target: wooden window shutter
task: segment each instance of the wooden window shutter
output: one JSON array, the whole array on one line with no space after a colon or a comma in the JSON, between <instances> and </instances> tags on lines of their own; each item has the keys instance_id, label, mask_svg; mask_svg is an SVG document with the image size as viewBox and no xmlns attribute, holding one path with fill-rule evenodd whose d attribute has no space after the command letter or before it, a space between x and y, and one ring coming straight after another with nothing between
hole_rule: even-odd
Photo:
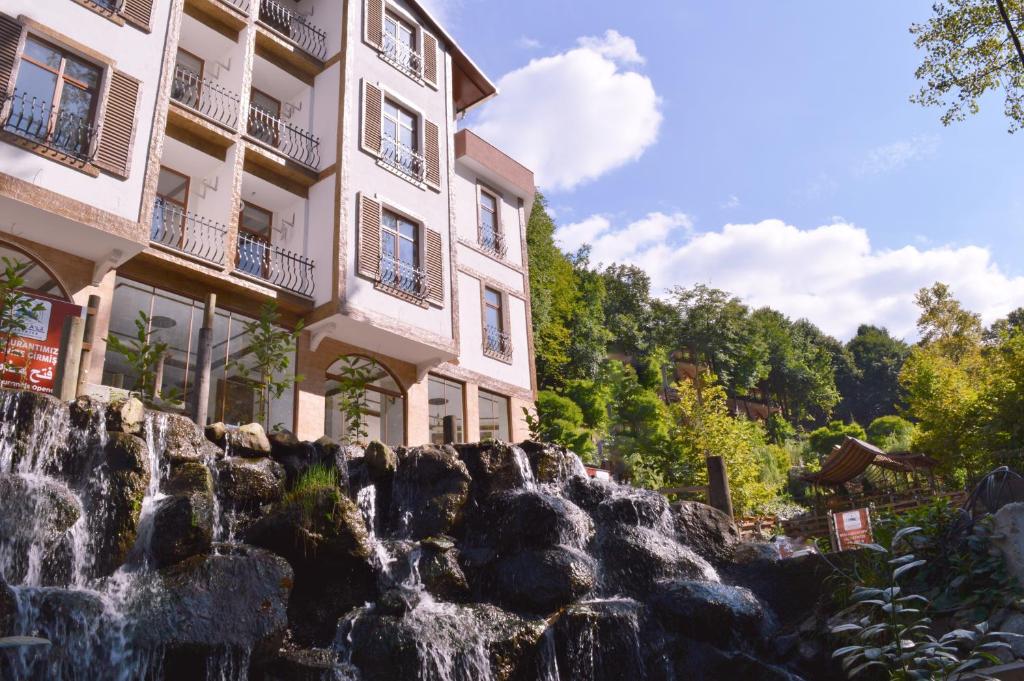
<instances>
[{"instance_id":1,"label":"wooden window shutter","mask_svg":"<svg viewBox=\"0 0 1024 681\"><path fill-rule=\"evenodd\" d=\"M425 81L436 88L438 84L438 63L437 56L438 46L436 38L429 33L423 32L423 76Z\"/></svg>"},{"instance_id":2,"label":"wooden window shutter","mask_svg":"<svg viewBox=\"0 0 1024 681\"><path fill-rule=\"evenodd\" d=\"M362 144L364 149L375 156L379 156L381 147L381 129L383 98L383 93L379 88L364 81L363 131Z\"/></svg>"},{"instance_id":3,"label":"wooden window shutter","mask_svg":"<svg viewBox=\"0 0 1024 681\"><path fill-rule=\"evenodd\" d=\"M6 15L0 14L0 95L6 94L11 84L11 79L15 66L23 29L22 25L15 19Z\"/></svg>"},{"instance_id":4,"label":"wooden window shutter","mask_svg":"<svg viewBox=\"0 0 1024 681\"><path fill-rule=\"evenodd\" d=\"M440 162L439 133L439 129L437 125L427 119L424 124L424 134L425 180L428 186L440 190L441 169Z\"/></svg>"},{"instance_id":5,"label":"wooden window shutter","mask_svg":"<svg viewBox=\"0 0 1024 681\"><path fill-rule=\"evenodd\" d=\"M377 280L380 258L381 203L361 193L358 198L359 204L358 215L359 219L357 239L357 274Z\"/></svg>"},{"instance_id":6,"label":"wooden window shutter","mask_svg":"<svg viewBox=\"0 0 1024 681\"><path fill-rule=\"evenodd\" d=\"M126 20L139 28L148 31L150 30L151 18L153 7L153 0L124 0L122 12Z\"/></svg>"},{"instance_id":7,"label":"wooden window shutter","mask_svg":"<svg viewBox=\"0 0 1024 681\"><path fill-rule=\"evenodd\" d=\"M383 0L366 0L364 8L364 26L365 40L374 47L381 49L383 44L383 32L384 4Z\"/></svg>"},{"instance_id":8,"label":"wooden window shutter","mask_svg":"<svg viewBox=\"0 0 1024 681\"><path fill-rule=\"evenodd\" d=\"M102 122L99 143L94 162L96 166L118 177L127 178L130 172L131 158L135 130L136 110L140 88L140 82L116 69L112 74Z\"/></svg>"},{"instance_id":9,"label":"wooden window shutter","mask_svg":"<svg viewBox=\"0 0 1024 681\"><path fill-rule=\"evenodd\" d=\"M443 306L444 302L442 242L441 234L435 230L425 229L425 245L426 275L428 286L428 293L427 297L430 302Z\"/></svg>"}]
</instances>

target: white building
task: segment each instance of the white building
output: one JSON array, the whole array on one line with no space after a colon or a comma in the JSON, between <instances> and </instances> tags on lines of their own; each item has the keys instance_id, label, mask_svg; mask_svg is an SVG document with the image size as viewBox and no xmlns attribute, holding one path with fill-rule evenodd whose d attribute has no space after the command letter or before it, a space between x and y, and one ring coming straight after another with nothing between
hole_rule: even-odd
<instances>
[{"instance_id":1,"label":"white building","mask_svg":"<svg viewBox=\"0 0 1024 681\"><path fill-rule=\"evenodd\" d=\"M342 420L331 391L346 362L372 363L376 378L368 389L368 435L394 445L442 442L445 419L458 441L526 438L522 409L531 405L536 394L524 230L534 194L532 173L469 131L456 132L459 115L497 93L495 87L436 22L413 0L0 0L0 239L0 252L33 263L28 285L39 294L85 306L91 295L99 295L89 377L92 391L132 387L137 379L122 356L105 350L106 335L132 336L139 310L149 315L151 338L168 343L161 390L192 399L199 327L208 293L217 294L209 419L238 423L253 419L255 396L235 375L250 352L242 329L266 301L276 301L285 326L304 325L293 366L302 377L293 390L273 403L267 425L282 424L304 439L341 434Z\"/></svg>"}]
</instances>

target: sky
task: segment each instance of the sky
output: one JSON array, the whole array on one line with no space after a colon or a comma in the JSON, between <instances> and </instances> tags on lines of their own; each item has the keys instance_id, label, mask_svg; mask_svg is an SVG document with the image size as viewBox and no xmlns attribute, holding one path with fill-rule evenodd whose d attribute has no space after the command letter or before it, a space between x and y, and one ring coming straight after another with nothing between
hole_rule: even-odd
<instances>
[{"instance_id":1,"label":"sky","mask_svg":"<svg viewBox=\"0 0 1024 681\"><path fill-rule=\"evenodd\" d=\"M913 73L921 59L907 28L930 17L931 0L867 0L858 3L716 0L636 0L627 3L602 0L430 0L426 2L464 49L500 87L500 96L476 109L462 122L533 169L559 227L556 237L567 251L589 243L592 263L631 262L648 270L656 294L665 295L672 287L706 283L732 292L752 306L770 305L795 318L806 317L840 339L850 338L861 322L882 325L901 338L915 339L913 293L939 280L949 283L958 297L988 323L1024 302L1024 133L1010 136L998 94L983 100L981 113L947 128L940 123L941 110L909 102L918 85Z\"/></svg>"}]
</instances>

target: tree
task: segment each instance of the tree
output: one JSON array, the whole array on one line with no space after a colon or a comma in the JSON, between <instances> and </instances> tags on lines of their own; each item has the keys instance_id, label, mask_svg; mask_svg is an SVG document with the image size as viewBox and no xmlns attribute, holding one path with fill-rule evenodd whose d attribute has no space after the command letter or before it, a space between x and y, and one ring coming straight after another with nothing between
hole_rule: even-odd
<instances>
[{"instance_id":1,"label":"tree","mask_svg":"<svg viewBox=\"0 0 1024 681\"><path fill-rule=\"evenodd\" d=\"M22 288L25 284L24 274L31 264L4 257L1 260L3 266L0 276L0 342L3 348L5 363L3 373L16 373L19 377L19 384L23 386L27 379L26 375L29 359L28 353L24 353L24 365L19 367L14 364L14 352L12 347L15 337L27 330L30 322L36 320L45 307L41 302L23 292Z\"/></svg>"},{"instance_id":2,"label":"tree","mask_svg":"<svg viewBox=\"0 0 1024 681\"><path fill-rule=\"evenodd\" d=\"M337 368L337 386L327 393L326 397L337 397L337 408L343 420L344 430L341 439L343 444L356 444L365 440L368 436L364 417L368 411L366 394L368 385L374 380L375 372L373 364L355 355L340 357Z\"/></svg>"},{"instance_id":3,"label":"tree","mask_svg":"<svg viewBox=\"0 0 1024 681\"><path fill-rule=\"evenodd\" d=\"M607 328L604 312L605 293L604 280L599 274L589 269L585 249L572 258L575 294L572 312L564 323L570 334L567 349L568 362L561 368L562 381L578 379L593 379L597 377L601 366L607 355L607 346L612 337Z\"/></svg>"},{"instance_id":4,"label":"tree","mask_svg":"<svg viewBox=\"0 0 1024 681\"><path fill-rule=\"evenodd\" d=\"M614 348L631 357L638 358L646 354L660 342L652 336L655 331L650 292L650 277L641 269L633 265L617 265L613 264L606 267L602 273L605 291L604 314L611 337L611 343Z\"/></svg>"},{"instance_id":5,"label":"tree","mask_svg":"<svg viewBox=\"0 0 1024 681\"><path fill-rule=\"evenodd\" d=\"M134 322L136 329L136 336L125 341L114 334L109 334L107 341L108 349L123 356L137 378L136 389L142 400L148 403L154 402L158 398L156 380L159 366L170 348L167 343L153 340L150 333L151 319L145 312L140 310ZM176 401L177 395L165 391L160 397L167 401Z\"/></svg>"},{"instance_id":6,"label":"tree","mask_svg":"<svg viewBox=\"0 0 1024 681\"><path fill-rule=\"evenodd\" d=\"M915 75L922 84L919 92L911 97L911 101L927 106L937 106L945 109L941 119L944 125L960 121L979 110L979 101L986 92L1001 89L1004 95L1004 112L1010 122L1009 131L1014 132L1024 124L1024 56L1019 35L1023 17L1021 0L948 0L933 4L933 16L925 23L912 25L910 30L917 48L924 51L925 56Z\"/></svg>"},{"instance_id":7,"label":"tree","mask_svg":"<svg viewBox=\"0 0 1024 681\"><path fill-rule=\"evenodd\" d=\"M562 445L576 453L586 460L591 460L596 450L590 431L585 427L583 411L572 400L549 390L540 390L538 394L536 405L536 417L524 410L532 437L540 441Z\"/></svg>"},{"instance_id":8,"label":"tree","mask_svg":"<svg viewBox=\"0 0 1024 681\"><path fill-rule=\"evenodd\" d=\"M926 348L932 346L939 352L955 362L961 362L980 349L983 338L983 328L979 314L964 309L959 301L953 297L950 287L938 281L932 287L920 289L915 297L915 302L921 310L917 325L920 336L920 346Z\"/></svg>"},{"instance_id":9,"label":"tree","mask_svg":"<svg viewBox=\"0 0 1024 681\"><path fill-rule=\"evenodd\" d=\"M888 415L876 418L869 425L866 431L868 442L886 451L903 452L910 450L912 445L915 429L914 424L896 415Z\"/></svg>"},{"instance_id":10,"label":"tree","mask_svg":"<svg viewBox=\"0 0 1024 681\"><path fill-rule=\"evenodd\" d=\"M255 421L268 427L269 408L271 399L278 399L297 382L302 380L303 376L289 372L303 324L300 319L292 332L280 327L276 302L270 301L261 306L259 317L246 323L243 328L248 342L247 353L228 362L228 370L234 373L235 378L251 388L256 399Z\"/></svg>"},{"instance_id":11,"label":"tree","mask_svg":"<svg viewBox=\"0 0 1024 681\"><path fill-rule=\"evenodd\" d=\"M840 421L832 421L827 425L812 431L807 438L811 450L820 456L827 456L833 450L836 445L840 445L848 436L866 441L867 437L864 429L857 423L847 424Z\"/></svg>"},{"instance_id":12,"label":"tree","mask_svg":"<svg viewBox=\"0 0 1024 681\"><path fill-rule=\"evenodd\" d=\"M910 351L909 346L901 340L892 337L885 328L861 324L856 334L845 346L853 362L853 372L837 372L836 380L842 399L839 415L847 420L868 423L879 417L894 413L901 402L901 390L899 384L899 373Z\"/></svg>"}]
</instances>

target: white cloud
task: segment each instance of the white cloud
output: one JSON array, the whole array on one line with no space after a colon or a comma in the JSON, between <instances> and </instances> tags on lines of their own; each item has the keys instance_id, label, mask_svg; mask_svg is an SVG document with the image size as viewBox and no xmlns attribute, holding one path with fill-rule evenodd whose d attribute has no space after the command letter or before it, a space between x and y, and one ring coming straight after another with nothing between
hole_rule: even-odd
<instances>
[{"instance_id":1,"label":"white cloud","mask_svg":"<svg viewBox=\"0 0 1024 681\"><path fill-rule=\"evenodd\" d=\"M503 76L497 83L502 94L483 108L473 127L482 136L509 153L534 171L539 185L548 190L568 190L637 159L656 140L662 119L659 98L650 79L626 66L642 61L633 40L610 30L600 38L581 38L577 47L556 55L532 60L525 66Z\"/></svg>"},{"instance_id":2,"label":"white cloud","mask_svg":"<svg viewBox=\"0 0 1024 681\"><path fill-rule=\"evenodd\" d=\"M721 208L726 209L733 209L738 208L741 204L740 198L736 195L732 194L721 204Z\"/></svg>"},{"instance_id":3,"label":"white cloud","mask_svg":"<svg viewBox=\"0 0 1024 681\"><path fill-rule=\"evenodd\" d=\"M539 40L526 36L521 36L515 43L518 48L528 50L539 49L542 45Z\"/></svg>"},{"instance_id":4,"label":"white cloud","mask_svg":"<svg viewBox=\"0 0 1024 681\"><path fill-rule=\"evenodd\" d=\"M863 176L884 174L901 168L914 161L927 159L935 156L940 139L934 135L923 135L881 146L871 149L856 170L856 174Z\"/></svg>"},{"instance_id":5,"label":"white cloud","mask_svg":"<svg viewBox=\"0 0 1024 681\"><path fill-rule=\"evenodd\" d=\"M587 240L595 246L592 261L634 263L650 273L654 290L660 294L670 287L705 283L734 293L754 307L769 305L794 318L806 317L831 334L844 339L851 337L862 322L885 326L895 335L913 339L918 312L912 300L917 289L944 280L968 309L980 312L987 324L1024 303L1024 276L1011 276L998 267L989 249L977 246L920 248L910 245L891 250L874 248L866 230L844 221L807 229L801 229L778 220L767 220L754 224L727 224L720 230L697 233L653 227L671 217L656 213L620 228L601 215L561 228L555 236L570 247ZM676 224L688 228L689 218Z\"/></svg>"}]
</instances>

